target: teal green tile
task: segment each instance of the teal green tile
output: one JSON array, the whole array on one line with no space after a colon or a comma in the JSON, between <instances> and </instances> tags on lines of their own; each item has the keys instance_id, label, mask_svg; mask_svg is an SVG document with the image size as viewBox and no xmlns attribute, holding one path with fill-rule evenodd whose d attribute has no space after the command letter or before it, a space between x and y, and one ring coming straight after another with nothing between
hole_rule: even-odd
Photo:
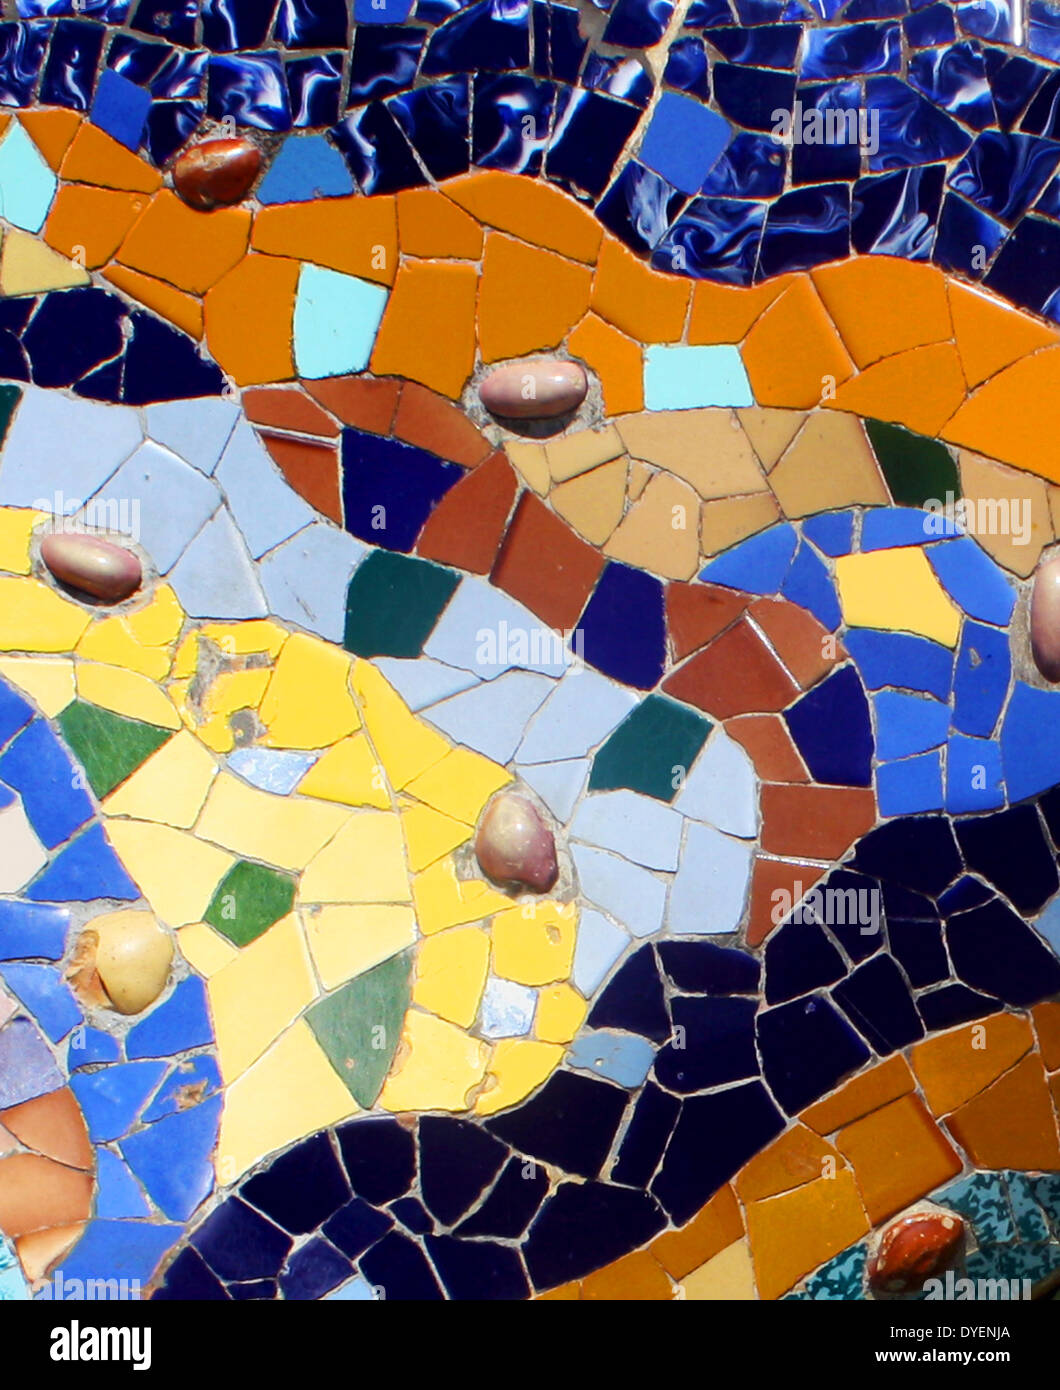
<instances>
[{"instance_id":1,"label":"teal green tile","mask_svg":"<svg viewBox=\"0 0 1060 1390\"><path fill-rule=\"evenodd\" d=\"M241 861L232 866L219 885L205 914L205 919L237 946L245 946L258 937L274 923L289 913L293 904L295 892L295 879L263 865L247 861Z\"/></svg>"},{"instance_id":2,"label":"teal green tile","mask_svg":"<svg viewBox=\"0 0 1060 1390\"><path fill-rule=\"evenodd\" d=\"M345 649L361 657L385 656L415 659L420 653L461 578L458 574L427 561L384 550L374 550L353 575L348 588L344 643Z\"/></svg>"},{"instance_id":3,"label":"teal green tile","mask_svg":"<svg viewBox=\"0 0 1060 1390\"><path fill-rule=\"evenodd\" d=\"M677 769L689 770L713 727L710 721L694 711L662 695L652 694L642 701L614 731L596 754L590 775L589 790L627 789L652 796L665 802L671 802L682 784Z\"/></svg>"},{"instance_id":4,"label":"teal green tile","mask_svg":"<svg viewBox=\"0 0 1060 1390\"><path fill-rule=\"evenodd\" d=\"M884 422L867 419L865 425L878 461L894 500L897 504L920 507L931 498L945 503L949 492L956 499L962 495L956 462L946 447L939 442Z\"/></svg>"},{"instance_id":5,"label":"teal green tile","mask_svg":"<svg viewBox=\"0 0 1060 1390\"><path fill-rule=\"evenodd\" d=\"M308 1011L307 1018L315 1036L339 1076L359 1105L369 1109L377 1099L391 1065L400 1037L402 1023L411 995L411 952L403 952L358 976L320 1001Z\"/></svg>"}]
</instances>

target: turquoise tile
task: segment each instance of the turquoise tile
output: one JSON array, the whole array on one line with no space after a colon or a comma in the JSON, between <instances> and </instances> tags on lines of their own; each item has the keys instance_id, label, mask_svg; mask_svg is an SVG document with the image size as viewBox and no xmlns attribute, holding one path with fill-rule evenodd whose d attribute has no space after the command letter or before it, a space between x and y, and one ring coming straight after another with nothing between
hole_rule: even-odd
<instances>
[{"instance_id":1,"label":"turquoise tile","mask_svg":"<svg viewBox=\"0 0 1060 1390\"><path fill-rule=\"evenodd\" d=\"M0 216L15 226L31 232L38 232L43 225L57 188L58 181L21 125L12 120L5 138L0 143Z\"/></svg>"},{"instance_id":2,"label":"turquoise tile","mask_svg":"<svg viewBox=\"0 0 1060 1390\"><path fill-rule=\"evenodd\" d=\"M299 278L294 314L294 349L298 373L303 377L313 379L362 371L368 364L388 297L388 291L385 287L313 265L304 265Z\"/></svg>"},{"instance_id":3,"label":"turquoise tile","mask_svg":"<svg viewBox=\"0 0 1060 1390\"><path fill-rule=\"evenodd\" d=\"M753 405L754 399L738 348L730 345L712 346L666 346L654 345L646 349L644 373L645 407L650 410L678 410L714 406L744 407Z\"/></svg>"}]
</instances>

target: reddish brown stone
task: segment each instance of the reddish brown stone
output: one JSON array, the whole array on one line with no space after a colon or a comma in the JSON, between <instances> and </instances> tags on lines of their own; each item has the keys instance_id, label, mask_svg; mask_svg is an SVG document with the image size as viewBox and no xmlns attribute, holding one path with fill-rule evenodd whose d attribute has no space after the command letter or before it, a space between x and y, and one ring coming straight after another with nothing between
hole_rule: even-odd
<instances>
[{"instance_id":1,"label":"reddish brown stone","mask_svg":"<svg viewBox=\"0 0 1060 1390\"><path fill-rule=\"evenodd\" d=\"M47 535L41 543L41 561L60 583L107 602L120 602L136 591L142 583L142 566L137 556L127 549L87 533L60 533Z\"/></svg>"},{"instance_id":2,"label":"reddish brown stone","mask_svg":"<svg viewBox=\"0 0 1060 1390\"><path fill-rule=\"evenodd\" d=\"M576 411L585 399L588 388L588 381L584 370L579 364L550 358L524 360L492 371L480 383L479 396L486 409L499 417L509 419L538 419L555 418Z\"/></svg>"},{"instance_id":3,"label":"reddish brown stone","mask_svg":"<svg viewBox=\"0 0 1060 1390\"><path fill-rule=\"evenodd\" d=\"M539 893L546 892L555 884L558 874L554 836L533 804L524 797L512 792L502 792L490 802L478 826L475 842L476 857L484 872L497 883L518 885Z\"/></svg>"},{"instance_id":4,"label":"reddish brown stone","mask_svg":"<svg viewBox=\"0 0 1060 1390\"><path fill-rule=\"evenodd\" d=\"M876 820L875 798L872 790L812 785L806 786L769 784L761 788L762 825L761 848L769 853L823 859L836 859L874 825Z\"/></svg>"},{"instance_id":5,"label":"reddish brown stone","mask_svg":"<svg viewBox=\"0 0 1060 1390\"><path fill-rule=\"evenodd\" d=\"M735 620L748 604L747 596L719 586L701 583L672 582L666 588L666 614L674 661L678 661L703 646Z\"/></svg>"},{"instance_id":6,"label":"reddish brown stone","mask_svg":"<svg viewBox=\"0 0 1060 1390\"><path fill-rule=\"evenodd\" d=\"M503 452L498 452L458 482L445 496L430 515L417 543L417 553L426 558L476 574L487 574L493 566L517 490L517 479Z\"/></svg>"},{"instance_id":7,"label":"reddish brown stone","mask_svg":"<svg viewBox=\"0 0 1060 1390\"><path fill-rule=\"evenodd\" d=\"M1053 556L1042 564L1034 577L1030 613L1030 634L1032 655L1041 674L1050 682L1060 681L1060 557Z\"/></svg>"},{"instance_id":8,"label":"reddish brown stone","mask_svg":"<svg viewBox=\"0 0 1060 1390\"><path fill-rule=\"evenodd\" d=\"M307 381L303 383L310 395L345 424L373 433L390 434L402 385L399 381L387 378L370 378L347 377Z\"/></svg>"},{"instance_id":9,"label":"reddish brown stone","mask_svg":"<svg viewBox=\"0 0 1060 1390\"><path fill-rule=\"evenodd\" d=\"M787 668L804 690L815 684L840 660L845 659L846 654L833 636L815 617L800 606L781 598L761 598L752 603L749 612L752 619L759 625ZM834 645L835 655L830 654Z\"/></svg>"},{"instance_id":10,"label":"reddish brown stone","mask_svg":"<svg viewBox=\"0 0 1060 1390\"><path fill-rule=\"evenodd\" d=\"M242 395L242 403L245 414L253 422L277 429L328 438L338 437L340 427L332 417L300 389L285 387L246 388Z\"/></svg>"},{"instance_id":11,"label":"reddish brown stone","mask_svg":"<svg viewBox=\"0 0 1060 1390\"><path fill-rule=\"evenodd\" d=\"M260 150L247 139L208 140L187 149L178 158L173 169L174 188L183 201L197 210L208 211L214 208L232 206L243 201L253 185L260 171L262 162Z\"/></svg>"},{"instance_id":12,"label":"reddish brown stone","mask_svg":"<svg viewBox=\"0 0 1060 1390\"><path fill-rule=\"evenodd\" d=\"M441 457L469 468L481 463L491 452L492 447L487 439L458 407L424 386L409 382L404 385L393 426L393 433L405 441Z\"/></svg>"},{"instance_id":13,"label":"reddish brown stone","mask_svg":"<svg viewBox=\"0 0 1060 1390\"><path fill-rule=\"evenodd\" d=\"M908 1292L922 1288L925 1281L950 1264L962 1246L964 1230L963 1220L955 1212L941 1212L919 1213L897 1218L883 1229L878 1248L868 1267L869 1281L874 1289L889 1292Z\"/></svg>"},{"instance_id":14,"label":"reddish brown stone","mask_svg":"<svg viewBox=\"0 0 1060 1390\"><path fill-rule=\"evenodd\" d=\"M575 536L564 523L531 493L523 493L492 574L494 582L554 629L571 629L581 614L605 562L598 552Z\"/></svg>"},{"instance_id":15,"label":"reddish brown stone","mask_svg":"<svg viewBox=\"0 0 1060 1390\"><path fill-rule=\"evenodd\" d=\"M798 687L748 622L742 618L706 648L693 656L664 682L664 689L674 697L694 705L716 718L725 718L742 713L780 711L798 695Z\"/></svg>"},{"instance_id":16,"label":"reddish brown stone","mask_svg":"<svg viewBox=\"0 0 1060 1390\"><path fill-rule=\"evenodd\" d=\"M787 862L768 858L758 855L755 859L752 875L750 911L747 932L747 945L753 948L763 943L783 918L774 919L777 909L789 900L794 905L823 875L825 870L817 865ZM787 895L787 899L779 899L773 895L781 891Z\"/></svg>"},{"instance_id":17,"label":"reddish brown stone","mask_svg":"<svg viewBox=\"0 0 1060 1390\"><path fill-rule=\"evenodd\" d=\"M262 432L261 439L293 489L308 502L326 516L341 525L343 520L341 497L340 468L337 448L332 445Z\"/></svg>"},{"instance_id":18,"label":"reddish brown stone","mask_svg":"<svg viewBox=\"0 0 1060 1390\"><path fill-rule=\"evenodd\" d=\"M771 782L791 782L804 783L811 780L790 735L786 722L778 714L750 714L737 717L725 723L725 732L742 745L750 756L760 779Z\"/></svg>"}]
</instances>

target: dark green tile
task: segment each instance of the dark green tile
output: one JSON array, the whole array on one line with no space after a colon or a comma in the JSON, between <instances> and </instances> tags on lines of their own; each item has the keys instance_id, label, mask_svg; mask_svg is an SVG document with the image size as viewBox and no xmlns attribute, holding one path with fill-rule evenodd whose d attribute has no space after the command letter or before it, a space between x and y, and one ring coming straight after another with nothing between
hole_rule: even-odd
<instances>
[{"instance_id":1,"label":"dark green tile","mask_svg":"<svg viewBox=\"0 0 1060 1390\"><path fill-rule=\"evenodd\" d=\"M21 390L16 386L8 384L0 385L0 446L4 441L11 421L22 394Z\"/></svg>"},{"instance_id":2,"label":"dark green tile","mask_svg":"<svg viewBox=\"0 0 1060 1390\"><path fill-rule=\"evenodd\" d=\"M589 790L602 790L624 788L649 795L666 802L671 802L712 728L710 720L663 695L653 694L643 700L614 731L595 756L590 776Z\"/></svg>"},{"instance_id":3,"label":"dark green tile","mask_svg":"<svg viewBox=\"0 0 1060 1390\"><path fill-rule=\"evenodd\" d=\"M377 1099L391 1065L400 1037L402 1023L410 1000L412 962L411 953L406 951L387 960L358 976L314 1005L306 1015L315 1036L339 1076L359 1105L369 1109Z\"/></svg>"},{"instance_id":4,"label":"dark green tile","mask_svg":"<svg viewBox=\"0 0 1060 1390\"><path fill-rule=\"evenodd\" d=\"M374 550L354 573L348 588L344 645L347 650L361 657L384 656L412 658L418 657L460 579L460 575L427 561L384 550Z\"/></svg>"},{"instance_id":5,"label":"dark green tile","mask_svg":"<svg viewBox=\"0 0 1060 1390\"><path fill-rule=\"evenodd\" d=\"M219 885L205 914L205 920L215 927L237 946L245 946L258 937L274 923L290 912L295 894L295 879L276 870L250 861L241 861L232 866Z\"/></svg>"},{"instance_id":6,"label":"dark green tile","mask_svg":"<svg viewBox=\"0 0 1060 1390\"><path fill-rule=\"evenodd\" d=\"M919 507L932 498L944 503L948 492L961 497L960 480L956 462L946 447L939 442L884 422L868 419L864 423L895 504Z\"/></svg>"},{"instance_id":7,"label":"dark green tile","mask_svg":"<svg viewBox=\"0 0 1060 1390\"><path fill-rule=\"evenodd\" d=\"M146 759L172 737L172 731L124 717L106 709L78 700L61 712L57 721L68 747L83 766L90 785L97 797L103 798L135 771Z\"/></svg>"}]
</instances>

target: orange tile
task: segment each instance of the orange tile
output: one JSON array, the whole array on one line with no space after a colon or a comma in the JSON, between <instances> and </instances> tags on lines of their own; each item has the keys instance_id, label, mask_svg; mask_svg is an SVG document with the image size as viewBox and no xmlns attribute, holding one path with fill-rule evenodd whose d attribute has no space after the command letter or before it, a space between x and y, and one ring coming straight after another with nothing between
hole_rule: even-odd
<instances>
[{"instance_id":1,"label":"orange tile","mask_svg":"<svg viewBox=\"0 0 1060 1390\"><path fill-rule=\"evenodd\" d=\"M953 334L944 275L935 267L906 261L894 256L863 256L811 271L814 283L854 362L860 368L901 351L950 339Z\"/></svg>"},{"instance_id":2,"label":"orange tile","mask_svg":"<svg viewBox=\"0 0 1060 1390\"><path fill-rule=\"evenodd\" d=\"M818 405L829 384L847 381L854 369L837 332L807 276L799 276L765 311L749 331L741 352L757 404L804 408Z\"/></svg>"},{"instance_id":3,"label":"orange tile","mask_svg":"<svg viewBox=\"0 0 1060 1390\"><path fill-rule=\"evenodd\" d=\"M162 316L193 337L201 339L203 335L203 309L201 300L177 290L164 282L115 264L102 271L104 278L144 305Z\"/></svg>"},{"instance_id":4,"label":"orange tile","mask_svg":"<svg viewBox=\"0 0 1060 1390\"><path fill-rule=\"evenodd\" d=\"M1039 1043L1040 1052L1046 1069L1051 1071L1060 1068L1060 1003L1047 1002L1037 1006L1031 1011Z\"/></svg>"},{"instance_id":5,"label":"orange tile","mask_svg":"<svg viewBox=\"0 0 1060 1390\"><path fill-rule=\"evenodd\" d=\"M77 112L60 108L20 112L20 121L46 161L53 171L58 171L64 156L83 118Z\"/></svg>"},{"instance_id":6,"label":"orange tile","mask_svg":"<svg viewBox=\"0 0 1060 1390\"><path fill-rule=\"evenodd\" d=\"M581 1297L581 1283L576 1281L565 1284L538 1296L535 1301L578 1301Z\"/></svg>"},{"instance_id":7,"label":"orange tile","mask_svg":"<svg viewBox=\"0 0 1060 1390\"><path fill-rule=\"evenodd\" d=\"M804 1126L797 1124L747 1163L735 1180L736 1193L744 1203L762 1200L822 1178L826 1171L825 1159L834 1163L833 1174L842 1164L834 1148Z\"/></svg>"},{"instance_id":8,"label":"orange tile","mask_svg":"<svg viewBox=\"0 0 1060 1390\"><path fill-rule=\"evenodd\" d=\"M764 312L798 277L787 275L752 288L724 286L705 281L696 282L693 289L688 338L689 343L699 345L741 343L752 325Z\"/></svg>"},{"instance_id":9,"label":"orange tile","mask_svg":"<svg viewBox=\"0 0 1060 1390\"><path fill-rule=\"evenodd\" d=\"M652 270L623 245L608 238L601 248L592 290L592 307L595 313L619 330L643 343L674 342L682 337L691 290L691 282L686 279L661 274Z\"/></svg>"},{"instance_id":10,"label":"orange tile","mask_svg":"<svg viewBox=\"0 0 1060 1390\"><path fill-rule=\"evenodd\" d=\"M437 258L480 259L484 241L482 225L440 193L432 189L413 189L397 194L398 242L403 255Z\"/></svg>"},{"instance_id":11,"label":"orange tile","mask_svg":"<svg viewBox=\"0 0 1060 1390\"><path fill-rule=\"evenodd\" d=\"M1058 344L1057 330L1042 324L1008 304L981 291L950 281L949 297L958 351L969 387L974 387L1024 356L1041 348Z\"/></svg>"},{"instance_id":12,"label":"orange tile","mask_svg":"<svg viewBox=\"0 0 1060 1390\"><path fill-rule=\"evenodd\" d=\"M834 399L823 402L829 407L883 420L898 422L919 433L933 437L963 404L966 392L957 351L950 342L918 348L883 359L837 389Z\"/></svg>"},{"instance_id":13,"label":"orange tile","mask_svg":"<svg viewBox=\"0 0 1060 1390\"><path fill-rule=\"evenodd\" d=\"M550 249L587 264L595 261L603 235L601 224L568 195L547 184L518 175L490 171L476 173L446 184L446 195L483 223L507 232L534 245Z\"/></svg>"},{"instance_id":14,"label":"orange tile","mask_svg":"<svg viewBox=\"0 0 1060 1390\"><path fill-rule=\"evenodd\" d=\"M479 340L483 360L490 362L557 347L588 308L591 286L591 271L549 251L533 248L495 232L487 237L479 295Z\"/></svg>"},{"instance_id":15,"label":"orange tile","mask_svg":"<svg viewBox=\"0 0 1060 1390\"><path fill-rule=\"evenodd\" d=\"M170 190L162 190L140 218L118 252L118 261L134 270L165 280L186 292L202 294L218 283L246 255L251 223L251 212L241 208L219 209L209 213L194 211Z\"/></svg>"},{"instance_id":16,"label":"orange tile","mask_svg":"<svg viewBox=\"0 0 1060 1390\"><path fill-rule=\"evenodd\" d=\"M585 1277L582 1281L582 1299L597 1301L660 1301L673 1299L673 1285L655 1259L646 1251L637 1251Z\"/></svg>"},{"instance_id":17,"label":"orange tile","mask_svg":"<svg viewBox=\"0 0 1060 1390\"><path fill-rule=\"evenodd\" d=\"M17 1237L54 1226L71 1224L87 1219L90 1213L94 1185L90 1173L73 1169L35 1154L19 1153L0 1160L0 1230L10 1237Z\"/></svg>"},{"instance_id":18,"label":"orange tile","mask_svg":"<svg viewBox=\"0 0 1060 1390\"><path fill-rule=\"evenodd\" d=\"M1029 1021L1023 1016L999 1013L972 1025L927 1040L915 1046L910 1053L910 1060L928 1104L935 1116L947 1114L977 1094L1009 1068L1033 1046L1034 1041Z\"/></svg>"},{"instance_id":19,"label":"orange tile","mask_svg":"<svg viewBox=\"0 0 1060 1390\"><path fill-rule=\"evenodd\" d=\"M295 295L300 266L299 262L287 259L250 255L205 296L205 329L210 351L225 372L239 385L254 385L290 379L295 375L292 353L292 327Z\"/></svg>"},{"instance_id":20,"label":"orange tile","mask_svg":"<svg viewBox=\"0 0 1060 1390\"><path fill-rule=\"evenodd\" d=\"M29 1283L37 1283L61 1257L70 1251L85 1229L86 1222L79 1222L32 1233L16 1240L16 1249L25 1274Z\"/></svg>"},{"instance_id":21,"label":"orange tile","mask_svg":"<svg viewBox=\"0 0 1060 1390\"><path fill-rule=\"evenodd\" d=\"M374 346L370 369L377 375L397 375L416 381L453 399L458 399L474 367L475 339L475 309L479 274L473 266L432 262L408 262L400 268Z\"/></svg>"},{"instance_id":22,"label":"orange tile","mask_svg":"<svg viewBox=\"0 0 1060 1390\"><path fill-rule=\"evenodd\" d=\"M44 239L50 246L71 258L75 258L75 248L79 246L83 249L83 264L88 269L95 269L107 264L148 202L144 195L117 190L78 185L66 185L59 188L44 230Z\"/></svg>"},{"instance_id":23,"label":"orange tile","mask_svg":"<svg viewBox=\"0 0 1060 1390\"><path fill-rule=\"evenodd\" d=\"M398 267L396 202L393 197L369 197L359 196L269 207L257 213L251 242L256 251L301 259L382 284L393 284Z\"/></svg>"},{"instance_id":24,"label":"orange tile","mask_svg":"<svg viewBox=\"0 0 1060 1390\"><path fill-rule=\"evenodd\" d=\"M1060 1144L1058 1140L1056 1116L1040 1057L1032 1053L982 1093L949 1117L947 1125L956 1140L978 1167L1054 1170L1060 1167Z\"/></svg>"},{"instance_id":25,"label":"orange tile","mask_svg":"<svg viewBox=\"0 0 1060 1390\"><path fill-rule=\"evenodd\" d=\"M747 1210L748 1231L759 1293L762 1299L776 1299L789 1290L803 1277L856 1241L868 1231L869 1225L852 1174L843 1168L832 1178L822 1178L777 1197L750 1204Z\"/></svg>"},{"instance_id":26,"label":"orange tile","mask_svg":"<svg viewBox=\"0 0 1060 1390\"><path fill-rule=\"evenodd\" d=\"M828 1134L915 1090L915 1081L903 1057L895 1056L848 1082L831 1096L816 1103L801 1113L800 1119L821 1135Z\"/></svg>"},{"instance_id":27,"label":"orange tile","mask_svg":"<svg viewBox=\"0 0 1060 1390\"><path fill-rule=\"evenodd\" d=\"M943 438L962 444L990 457L1028 469L1053 481L1060 481L1060 463L1055 446L1055 402L1060 396L1060 346L1021 359L983 384L957 412L941 432Z\"/></svg>"},{"instance_id":28,"label":"orange tile","mask_svg":"<svg viewBox=\"0 0 1060 1390\"><path fill-rule=\"evenodd\" d=\"M642 411L643 407L643 360L641 347L590 312L570 334L568 345L571 355L582 359L596 374L600 380L606 413L611 416Z\"/></svg>"},{"instance_id":29,"label":"orange tile","mask_svg":"<svg viewBox=\"0 0 1060 1390\"><path fill-rule=\"evenodd\" d=\"M743 1224L732 1186L723 1187L683 1228L661 1234L649 1247L653 1256L674 1279L681 1279L718 1253L743 1236Z\"/></svg>"},{"instance_id":30,"label":"orange tile","mask_svg":"<svg viewBox=\"0 0 1060 1390\"><path fill-rule=\"evenodd\" d=\"M68 182L79 182L129 191L152 194L162 186L162 176L158 171L99 128L86 122L77 131L61 163L61 177Z\"/></svg>"},{"instance_id":31,"label":"orange tile","mask_svg":"<svg viewBox=\"0 0 1060 1390\"><path fill-rule=\"evenodd\" d=\"M95 1157L78 1103L68 1086L1 1111L3 1125L27 1148L70 1167L88 1171L93 1168Z\"/></svg>"},{"instance_id":32,"label":"orange tile","mask_svg":"<svg viewBox=\"0 0 1060 1390\"><path fill-rule=\"evenodd\" d=\"M837 1136L836 1145L851 1162L870 1220L875 1224L922 1197L961 1170L962 1162L917 1096L904 1096L842 1129Z\"/></svg>"}]
</instances>

